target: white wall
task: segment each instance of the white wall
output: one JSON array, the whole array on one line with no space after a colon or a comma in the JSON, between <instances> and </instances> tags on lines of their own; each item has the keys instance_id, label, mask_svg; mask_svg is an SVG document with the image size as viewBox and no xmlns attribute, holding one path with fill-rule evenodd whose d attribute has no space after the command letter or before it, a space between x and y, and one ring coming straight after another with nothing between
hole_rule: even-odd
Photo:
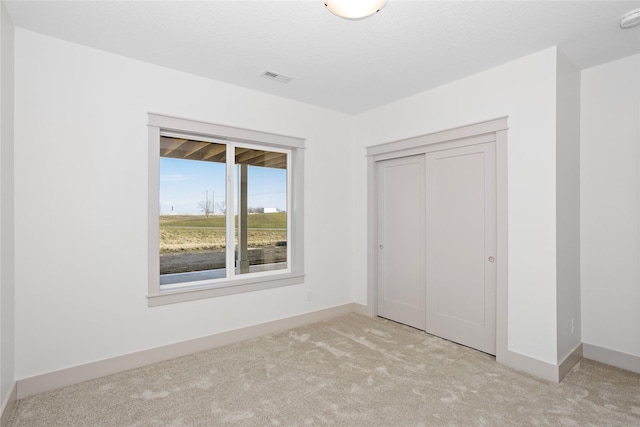
<instances>
[{"instance_id":1,"label":"white wall","mask_svg":"<svg viewBox=\"0 0 640 427\"><path fill-rule=\"evenodd\" d=\"M15 258L14 245L14 128L13 120L14 116L14 69L14 28L5 8L4 2L0 2L0 413L4 409L15 382L14 370L15 366L15 340L14 303L15 279L14 262Z\"/></svg>"},{"instance_id":2,"label":"white wall","mask_svg":"<svg viewBox=\"0 0 640 427\"><path fill-rule=\"evenodd\" d=\"M509 115L508 146L508 253L509 259L508 350L553 364L557 364L556 321L556 56L556 48L551 48L466 78L356 116L357 142L354 165L354 209L357 213L356 240L359 244L356 253L358 287L355 294L357 303L366 303L366 173L365 147Z\"/></svg>"},{"instance_id":3,"label":"white wall","mask_svg":"<svg viewBox=\"0 0 640 427\"><path fill-rule=\"evenodd\" d=\"M556 164L557 258L557 306L556 310L558 346L557 353L558 361L561 362L581 344L580 315L580 72L562 53L558 51L557 75Z\"/></svg>"},{"instance_id":4,"label":"white wall","mask_svg":"<svg viewBox=\"0 0 640 427\"><path fill-rule=\"evenodd\" d=\"M640 147L640 55L635 55L582 71L581 96L581 247L582 342L634 356L640 356Z\"/></svg>"},{"instance_id":5,"label":"white wall","mask_svg":"<svg viewBox=\"0 0 640 427\"><path fill-rule=\"evenodd\" d=\"M576 165L576 73L554 47L354 117L182 73L17 29L15 51L15 243L15 378L20 379L68 367L346 303L366 303L366 147L508 115L509 221L509 350L555 365L581 337L584 342L640 356L639 223L640 181L638 55L582 72L581 166ZM146 305L146 118L149 111L307 138L305 186L306 281L304 285L152 308ZM7 25L2 21L2 148L0 162L3 190L0 224L13 219L10 191L12 144L4 146L10 89L5 86L10 48L5 46ZM12 254L2 258L1 392L13 380L12 325L11 286L5 286L6 265L12 265ZM581 215L582 287L577 290L575 219ZM581 211L576 213L576 170L581 169ZM14 238L4 224L0 230L2 243ZM567 335L567 323L575 317L577 332ZM306 302L307 290L313 290L313 302ZM603 141L613 149L601 151ZM576 302L582 292L582 307Z\"/></svg>"},{"instance_id":6,"label":"white wall","mask_svg":"<svg viewBox=\"0 0 640 427\"><path fill-rule=\"evenodd\" d=\"M16 378L20 379L64 368L342 304L353 302L351 251L352 231L340 208L351 203L349 191L340 191L350 183L352 132L351 116L216 82L47 37L16 28L15 130L16 288ZM147 111L306 138L305 172L305 284L206 300L148 308L146 299L147 215ZM313 301L306 302L307 290L313 290Z\"/></svg>"}]
</instances>

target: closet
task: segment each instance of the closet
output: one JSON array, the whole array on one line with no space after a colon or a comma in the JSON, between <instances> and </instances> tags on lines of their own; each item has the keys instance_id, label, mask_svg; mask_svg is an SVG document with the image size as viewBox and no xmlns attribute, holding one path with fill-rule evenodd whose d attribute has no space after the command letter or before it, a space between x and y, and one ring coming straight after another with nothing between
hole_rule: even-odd
<instances>
[{"instance_id":1,"label":"closet","mask_svg":"<svg viewBox=\"0 0 640 427\"><path fill-rule=\"evenodd\" d=\"M374 307L377 315L415 327L437 336L496 355L497 223L496 131L486 132L486 127L474 125L368 148L370 189L369 193L370 223L370 261L375 264L370 270L375 291Z\"/></svg>"}]
</instances>

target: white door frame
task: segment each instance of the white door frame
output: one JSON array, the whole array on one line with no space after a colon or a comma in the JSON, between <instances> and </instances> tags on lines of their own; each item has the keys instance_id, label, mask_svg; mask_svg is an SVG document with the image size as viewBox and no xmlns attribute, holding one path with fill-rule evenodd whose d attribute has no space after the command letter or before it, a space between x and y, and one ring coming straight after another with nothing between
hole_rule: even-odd
<instances>
[{"instance_id":1,"label":"white door frame","mask_svg":"<svg viewBox=\"0 0 640 427\"><path fill-rule=\"evenodd\" d=\"M496 361L506 365L508 353L507 337L508 317L507 309L508 301L508 261L507 257L508 231L507 216L508 212L507 195L507 116L496 119L420 136L367 147L368 169L367 207L368 211L367 274L368 291L367 296L367 306L372 314L377 315L378 268L377 263L377 226L378 222L377 211L377 173L376 162L436 150L446 142L448 147L464 146L495 140L496 158L496 220L497 224L496 279Z\"/></svg>"}]
</instances>

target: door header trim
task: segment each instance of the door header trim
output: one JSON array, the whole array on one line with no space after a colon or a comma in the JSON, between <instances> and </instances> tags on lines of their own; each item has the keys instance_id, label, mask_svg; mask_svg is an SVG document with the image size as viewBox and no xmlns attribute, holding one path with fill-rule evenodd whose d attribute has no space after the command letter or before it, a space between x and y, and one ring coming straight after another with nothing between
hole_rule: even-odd
<instances>
[{"instance_id":1,"label":"door header trim","mask_svg":"<svg viewBox=\"0 0 640 427\"><path fill-rule=\"evenodd\" d=\"M496 132L508 129L507 122L508 116L504 116L499 118L436 132L400 140L385 143L367 147L367 157L410 149L422 146L457 140L487 134L495 134Z\"/></svg>"}]
</instances>

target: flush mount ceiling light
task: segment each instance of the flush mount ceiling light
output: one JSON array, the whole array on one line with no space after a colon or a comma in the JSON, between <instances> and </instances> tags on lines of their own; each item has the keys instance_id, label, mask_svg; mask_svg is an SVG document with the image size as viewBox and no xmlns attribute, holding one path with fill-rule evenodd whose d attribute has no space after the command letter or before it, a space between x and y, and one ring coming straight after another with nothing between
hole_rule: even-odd
<instances>
[{"instance_id":1,"label":"flush mount ceiling light","mask_svg":"<svg viewBox=\"0 0 640 427\"><path fill-rule=\"evenodd\" d=\"M625 28L630 28L636 26L640 24L640 8L631 11L624 15L622 17L620 21L620 27L624 29Z\"/></svg>"},{"instance_id":2,"label":"flush mount ceiling light","mask_svg":"<svg viewBox=\"0 0 640 427\"><path fill-rule=\"evenodd\" d=\"M324 3L330 12L338 16L346 19L355 20L363 19L380 11L386 4L387 0L325 0Z\"/></svg>"}]
</instances>

